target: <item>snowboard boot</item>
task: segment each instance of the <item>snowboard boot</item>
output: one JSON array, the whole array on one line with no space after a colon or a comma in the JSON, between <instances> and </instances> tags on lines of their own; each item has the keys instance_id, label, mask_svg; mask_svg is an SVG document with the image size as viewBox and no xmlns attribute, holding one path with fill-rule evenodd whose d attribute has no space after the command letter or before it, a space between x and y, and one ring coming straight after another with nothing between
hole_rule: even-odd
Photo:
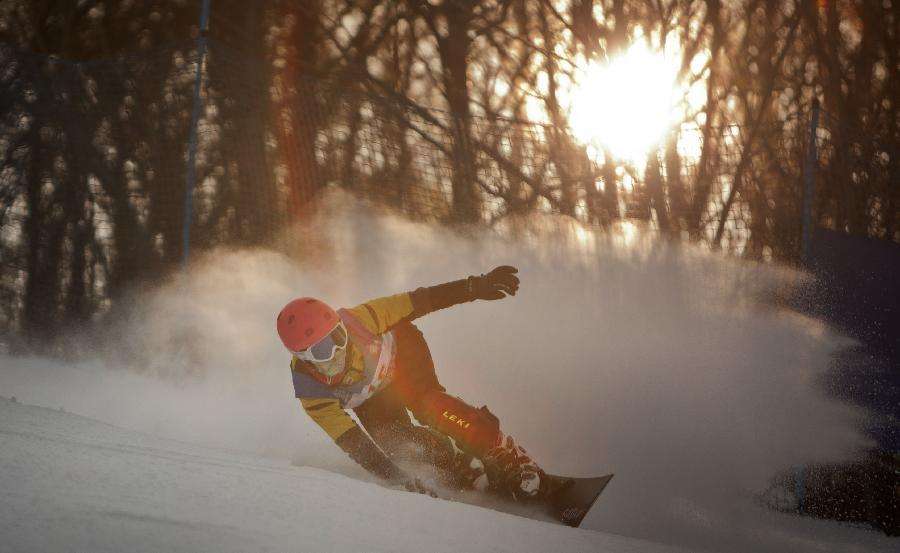
<instances>
[{"instance_id":1,"label":"snowboard boot","mask_svg":"<svg viewBox=\"0 0 900 553\"><path fill-rule=\"evenodd\" d=\"M526 501L539 499L546 495L548 482L545 473L528 455L524 448L516 444L511 436L505 435L501 432L498 438L498 445L489 450L483 458L488 480L492 489L502 495L511 495L516 501Z\"/></svg>"}]
</instances>

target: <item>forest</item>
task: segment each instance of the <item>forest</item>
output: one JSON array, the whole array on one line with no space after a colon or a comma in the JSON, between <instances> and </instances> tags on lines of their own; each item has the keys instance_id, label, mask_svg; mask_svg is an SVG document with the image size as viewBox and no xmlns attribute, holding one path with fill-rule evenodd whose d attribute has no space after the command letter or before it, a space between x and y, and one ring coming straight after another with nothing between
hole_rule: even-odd
<instances>
[{"instance_id":1,"label":"forest","mask_svg":"<svg viewBox=\"0 0 900 553\"><path fill-rule=\"evenodd\" d=\"M746 259L793 264L801 262L804 200L808 200L813 226L900 243L898 7L895 0L367 0L211 0L205 22L200 0L1 0L0 19L0 348L11 353L60 353L62 329L103 323L127 291L180 270L190 254L220 246L267 247L285 227L307 218L323 191L337 188L415 219L456 228L491 227L507 231L535 214L554 214L611 234L627 224L643 224L665 239L698 243ZM671 104L663 130L648 144L623 152L626 134L646 123L633 119L598 141L581 92L600 67L626 57L638 47L663 54L672 70ZM591 93L598 99L645 94L657 66L635 62L624 76L595 79Z\"/></svg>"}]
</instances>

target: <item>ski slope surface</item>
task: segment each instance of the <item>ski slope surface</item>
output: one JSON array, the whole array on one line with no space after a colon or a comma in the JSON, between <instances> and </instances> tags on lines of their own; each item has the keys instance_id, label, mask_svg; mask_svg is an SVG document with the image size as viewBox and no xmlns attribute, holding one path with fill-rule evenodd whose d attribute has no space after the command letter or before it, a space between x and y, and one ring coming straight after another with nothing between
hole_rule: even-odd
<instances>
[{"instance_id":1,"label":"ski slope surface","mask_svg":"<svg viewBox=\"0 0 900 553\"><path fill-rule=\"evenodd\" d=\"M872 443L861 433L868 414L822 392L836 354L850 344L818 321L761 305L760 301L793 282L770 266L731 261L691 248L618 246L598 236L585 251L549 233L532 246L484 236L472 241L432 227L375 215L369 208L335 196L336 211L313 225L344 219L318 250L334 252L334 260L301 266L276 251L219 251L172 281L136 294L132 313L122 321L70 338L77 361L0 355L0 552L110 551L511 552L643 552L674 551L748 553L896 553L900 541L867 528L772 511L762 499L776 475L792 467L848 461ZM335 305L357 305L360 301L484 271L503 259L519 267L524 287L505 302L478 302L434 313L416 322L426 336L443 386L473 405L488 405L509 431L550 472L580 476L615 473L615 478L578 530L488 510L480 498L460 498L476 505L433 499L380 485L349 459L303 411L293 394L286 354L273 329L273 314L298 294L327 298ZM789 507L796 497L775 497Z\"/></svg>"},{"instance_id":2,"label":"ski slope surface","mask_svg":"<svg viewBox=\"0 0 900 553\"><path fill-rule=\"evenodd\" d=\"M589 530L573 529L359 481L326 471L142 434L69 413L0 399L0 552L110 551L115 552L201 551L404 552L551 552L663 553L686 550Z\"/></svg>"}]
</instances>

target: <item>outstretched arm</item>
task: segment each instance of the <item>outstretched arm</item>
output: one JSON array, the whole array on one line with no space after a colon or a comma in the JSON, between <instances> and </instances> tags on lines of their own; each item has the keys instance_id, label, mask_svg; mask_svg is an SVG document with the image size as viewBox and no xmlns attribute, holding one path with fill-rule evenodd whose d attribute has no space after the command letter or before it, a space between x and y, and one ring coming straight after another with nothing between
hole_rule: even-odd
<instances>
[{"instance_id":1,"label":"outstretched arm","mask_svg":"<svg viewBox=\"0 0 900 553\"><path fill-rule=\"evenodd\" d=\"M501 299L509 295L515 295L519 288L518 270L511 266L499 266L488 273L434 286L419 288L412 292L377 298L354 307L350 310L373 334L382 334L401 321L415 319L437 310L478 299L489 300Z\"/></svg>"},{"instance_id":2,"label":"outstretched arm","mask_svg":"<svg viewBox=\"0 0 900 553\"><path fill-rule=\"evenodd\" d=\"M459 304L473 301L477 299L490 300L502 299L508 295L515 295L518 290L520 280L515 274L519 271L513 266L500 266L485 274L429 287L419 288L409 294L412 301L412 313L409 318L414 319L435 311Z\"/></svg>"}]
</instances>

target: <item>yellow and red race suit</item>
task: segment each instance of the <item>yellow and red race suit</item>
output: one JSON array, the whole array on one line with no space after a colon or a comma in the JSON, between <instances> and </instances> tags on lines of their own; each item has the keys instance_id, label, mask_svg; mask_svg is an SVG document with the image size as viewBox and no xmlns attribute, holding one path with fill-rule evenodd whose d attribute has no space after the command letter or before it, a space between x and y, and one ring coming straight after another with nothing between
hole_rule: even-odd
<instances>
[{"instance_id":1,"label":"yellow and red race suit","mask_svg":"<svg viewBox=\"0 0 900 553\"><path fill-rule=\"evenodd\" d=\"M337 310L350 335L347 357L347 369L340 383L329 386L312 376L313 366L295 357L290 361L295 392L308 415L356 461L375 474L390 479L398 477L399 471L362 431L347 410L365 408L370 403L377 404L384 395L412 411L418 421L455 440L458 446L468 453L480 457L499 441L499 422L485 407L475 408L458 398L448 395L437 379L430 353L422 335L410 320L436 309L460 302L456 292L442 298L438 287L374 299L349 309ZM437 301L428 300L427 291L437 289L439 294L431 294Z\"/></svg>"},{"instance_id":2,"label":"yellow and red race suit","mask_svg":"<svg viewBox=\"0 0 900 553\"><path fill-rule=\"evenodd\" d=\"M295 392L306 411L327 434L336 440L347 431L356 426L355 422L344 409L358 406L389 383L392 375L384 375L379 379L377 374L372 374L378 367L367 366L366 351L371 344L360 344L359 332L354 332L352 323L347 325L351 335L351 343L347 355L347 369L341 382L335 386L326 386L308 374L315 369L296 357L292 357L291 366ZM393 349L395 343L390 329L413 314L413 305L408 292L375 299L346 310L339 310L342 319L347 323L350 317L381 342L380 346ZM394 359L382 359L382 363L393 364ZM396 358L396 351L386 354ZM366 337L366 342L372 338Z\"/></svg>"}]
</instances>

